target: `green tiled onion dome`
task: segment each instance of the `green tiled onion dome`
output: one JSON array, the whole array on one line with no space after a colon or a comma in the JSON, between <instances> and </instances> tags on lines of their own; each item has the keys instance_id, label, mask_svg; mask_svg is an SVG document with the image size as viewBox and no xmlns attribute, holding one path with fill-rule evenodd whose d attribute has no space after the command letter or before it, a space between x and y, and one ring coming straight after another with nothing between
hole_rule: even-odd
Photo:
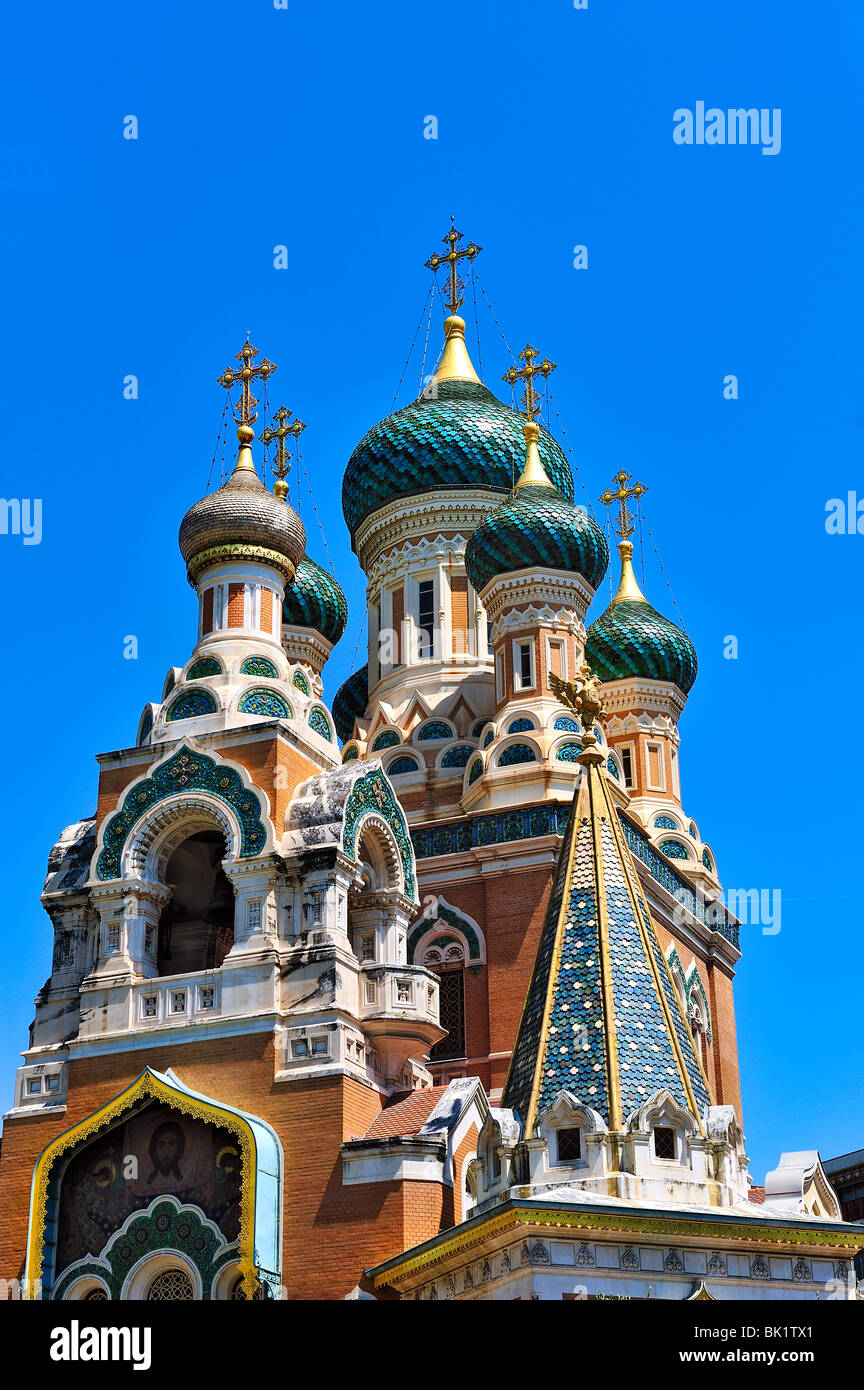
<instances>
[{"instance_id":1,"label":"green tiled onion dome","mask_svg":"<svg viewBox=\"0 0 864 1390\"><path fill-rule=\"evenodd\" d=\"M361 521L386 503L400 497L450 489L480 489L504 493L510 492L523 463L522 415L496 398L479 380L452 379L433 382L435 390L379 422L369 430L350 456L343 482L343 514L353 538ZM567 459L552 435L540 427L539 456L559 492L567 499L573 498L573 478Z\"/></svg>"},{"instance_id":2,"label":"green tiled onion dome","mask_svg":"<svg viewBox=\"0 0 864 1390\"><path fill-rule=\"evenodd\" d=\"M608 568L609 552L604 533L594 520L556 490L542 466L542 453L538 456L538 429L536 424L523 421L527 455L524 468L512 495L483 520L472 534L465 551L465 567L472 585L478 593L496 576L535 566L577 572L595 589Z\"/></svg>"},{"instance_id":3,"label":"green tiled onion dome","mask_svg":"<svg viewBox=\"0 0 864 1390\"><path fill-rule=\"evenodd\" d=\"M588 629L584 658L601 681L613 681L633 676L675 684L686 696L694 684L698 667L695 649L684 631L659 613L644 599L633 575L630 557L632 546L626 541L619 546L622 558L622 579L618 592L609 606Z\"/></svg>"},{"instance_id":4,"label":"green tiled onion dome","mask_svg":"<svg viewBox=\"0 0 864 1390\"><path fill-rule=\"evenodd\" d=\"M274 567L289 581L305 551L305 530L297 513L283 500L267 490L255 471L250 446L255 433L250 426L241 425L237 432L240 448L234 471L219 489L196 502L185 515L180 527L179 543L191 584L210 565L226 560L253 559Z\"/></svg>"},{"instance_id":5,"label":"green tiled onion dome","mask_svg":"<svg viewBox=\"0 0 864 1390\"><path fill-rule=\"evenodd\" d=\"M348 614L346 598L341 587L334 578L305 554L298 566L293 579L286 587L283 609L283 625L309 628L318 632L331 644L338 642L345 629Z\"/></svg>"},{"instance_id":6,"label":"green tiled onion dome","mask_svg":"<svg viewBox=\"0 0 864 1390\"><path fill-rule=\"evenodd\" d=\"M368 700L368 666L364 666L349 677L338 690L332 702L332 714L337 733L341 741L347 741L352 735L355 719L365 717Z\"/></svg>"}]
</instances>

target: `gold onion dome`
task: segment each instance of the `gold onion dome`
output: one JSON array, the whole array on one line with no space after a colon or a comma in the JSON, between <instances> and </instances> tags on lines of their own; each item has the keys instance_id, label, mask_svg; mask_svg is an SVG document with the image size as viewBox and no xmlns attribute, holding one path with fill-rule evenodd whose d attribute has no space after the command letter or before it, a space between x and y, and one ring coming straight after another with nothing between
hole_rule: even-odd
<instances>
[{"instance_id":1,"label":"gold onion dome","mask_svg":"<svg viewBox=\"0 0 864 1390\"><path fill-rule=\"evenodd\" d=\"M250 446L255 432L249 424L238 426L239 455L234 470L222 487L195 503L186 514L180 526L179 545L185 562L190 583L194 584L205 568L223 561L250 560L268 565L277 570L287 582L291 581L304 554L306 537L303 524L296 512L281 498L270 493L258 477L253 464Z\"/></svg>"}]
</instances>

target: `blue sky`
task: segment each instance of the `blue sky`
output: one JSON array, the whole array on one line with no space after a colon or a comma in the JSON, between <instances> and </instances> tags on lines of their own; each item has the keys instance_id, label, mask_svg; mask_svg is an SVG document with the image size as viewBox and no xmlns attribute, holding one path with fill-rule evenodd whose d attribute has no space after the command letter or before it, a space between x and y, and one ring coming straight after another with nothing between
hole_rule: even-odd
<instances>
[{"instance_id":1,"label":"blue sky","mask_svg":"<svg viewBox=\"0 0 864 1390\"><path fill-rule=\"evenodd\" d=\"M38 902L48 850L63 826L95 808L96 753L133 743L140 710L194 643L195 605L175 543L180 517L206 487L223 403L216 380L251 328L254 343L280 365L269 391L308 422L303 449L328 547L352 608L349 629L325 672L328 697L355 665L364 587L340 514L340 477L354 444L391 405L449 216L484 248L476 274L514 351L529 339L558 363L552 391L581 479L594 499L622 466L649 485L645 513L701 666L682 724L683 802L713 847L726 885L782 890L782 931L745 930L736 994L745 1126L757 1181L785 1149L819 1148L825 1157L864 1145L857 982L863 966L854 747L847 738L863 676L859 598L864 535L827 536L825 502L863 488L860 365L862 202L858 142L863 18L840 4L731 0L721 7L589 0L589 8L482 0L459 13L401 4L272 7L270 0L194 5L19 6L7 19L2 102L5 431L2 495L43 499L42 544L0 534L0 572L6 598L0 712L5 789L0 815L4 900L0 1091L5 1109L36 991L50 969L50 925ZM675 144L673 111L709 106L781 108L782 149ZM482 296L479 321L484 379L495 389L510 360ZM670 594L646 536L645 588L653 603L673 617ZM306 495L310 553L326 559ZM399 403L416 392L421 364L415 355ZM139 399L123 400L123 377L138 376ZM123 140L123 118L138 117L138 141ZM573 246L588 246L588 269L573 269ZM739 399L723 399L726 375L738 376ZM138 660L123 659L126 635L138 637ZM738 636L738 660L723 659L726 636ZM466 302L469 343L476 356L473 302ZM273 268L276 245L287 246L288 270ZM423 139L426 116L437 116L438 139ZM441 341L436 310L429 347Z\"/></svg>"}]
</instances>

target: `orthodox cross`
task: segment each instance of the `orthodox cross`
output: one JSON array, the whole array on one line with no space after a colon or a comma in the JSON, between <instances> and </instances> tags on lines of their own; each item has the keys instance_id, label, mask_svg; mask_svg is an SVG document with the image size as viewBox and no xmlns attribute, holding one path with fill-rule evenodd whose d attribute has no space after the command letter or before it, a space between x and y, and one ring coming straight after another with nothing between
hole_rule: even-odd
<instances>
[{"instance_id":1,"label":"orthodox cross","mask_svg":"<svg viewBox=\"0 0 864 1390\"><path fill-rule=\"evenodd\" d=\"M273 470L277 480L284 480L290 468L290 459L287 452L286 439L290 435L296 440L307 426L297 417L290 426L287 422L291 417L291 412L283 405L274 413L274 419L279 422L277 427L269 426L257 437L267 448L273 440L277 441L276 453Z\"/></svg>"},{"instance_id":2,"label":"orthodox cross","mask_svg":"<svg viewBox=\"0 0 864 1390\"><path fill-rule=\"evenodd\" d=\"M239 371L228 367L218 379L218 383L229 391L233 385L240 382L242 386L239 418L235 406L234 417L237 425L251 425L257 418L256 408L258 401L251 393L251 382L256 379L266 380L277 368L275 364L264 357L258 365L252 360L258 356L258 349L251 345L247 336L247 342L235 358L243 364Z\"/></svg>"},{"instance_id":3,"label":"orthodox cross","mask_svg":"<svg viewBox=\"0 0 864 1390\"><path fill-rule=\"evenodd\" d=\"M448 264L450 281L449 296L445 297L449 307L450 315L456 315L464 297L461 292L465 289L464 283L457 273L457 263L465 257L470 263L483 248L470 241L466 247L457 250L457 245L463 238L463 234L455 229L454 220L451 215L451 228L448 234L442 239L445 244L449 244L449 251L442 255L436 253L424 264L435 272L441 265Z\"/></svg>"},{"instance_id":4,"label":"orthodox cross","mask_svg":"<svg viewBox=\"0 0 864 1390\"><path fill-rule=\"evenodd\" d=\"M634 498L638 501L648 489L638 481L629 487L632 475L622 469L613 479L618 485L616 490L608 489L597 499L610 508L617 502L619 506L619 516L612 523L616 531L623 540L627 540L633 532L635 525L634 515L627 506L628 499Z\"/></svg>"},{"instance_id":5,"label":"orthodox cross","mask_svg":"<svg viewBox=\"0 0 864 1390\"><path fill-rule=\"evenodd\" d=\"M540 402L534 386L534 376L542 376L545 381L557 366L546 358L541 362L535 361L539 356L539 351L528 343L525 348L518 356L526 364L523 368L511 367L502 379L512 385L521 380L525 381L526 387L522 400L525 415L533 422L540 409Z\"/></svg>"}]
</instances>

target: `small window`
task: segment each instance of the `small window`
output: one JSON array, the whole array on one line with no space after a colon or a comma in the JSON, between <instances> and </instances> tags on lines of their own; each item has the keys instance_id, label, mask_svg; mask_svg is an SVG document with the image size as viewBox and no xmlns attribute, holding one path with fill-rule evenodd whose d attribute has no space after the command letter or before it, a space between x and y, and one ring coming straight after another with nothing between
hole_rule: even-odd
<instances>
[{"instance_id":1,"label":"small window","mask_svg":"<svg viewBox=\"0 0 864 1390\"><path fill-rule=\"evenodd\" d=\"M675 1130L670 1127L655 1127L654 1132L654 1142L655 1158L659 1160L676 1160L676 1139Z\"/></svg>"},{"instance_id":2,"label":"small window","mask_svg":"<svg viewBox=\"0 0 864 1390\"><path fill-rule=\"evenodd\" d=\"M178 990L171 993L171 1007L172 1013L186 1013L186 990Z\"/></svg>"},{"instance_id":3,"label":"small window","mask_svg":"<svg viewBox=\"0 0 864 1390\"><path fill-rule=\"evenodd\" d=\"M624 776L625 786L629 788L633 786L632 765L632 753L630 747L620 748L619 752Z\"/></svg>"},{"instance_id":4,"label":"small window","mask_svg":"<svg viewBox=\"0 0 864 1390\"><path fill-rule=\"evenodd\" d=\"M300 1059L308 1057L309 1053L308 1045L306 1039L299 1039L292 1042L292 1056L296 1059Z\"/></svg>"},{"instance_id":5,"label":"small window","mask_svg":"<svg viewBox=\"0 0 864 1390\"><path fill-rule=\"evenodd\" d=\"M28 1079L27 1086L27 1093L31 1095L40 1094L42 1087L41 1078L37 1077Z\"/></svg>"},{"instance_id":6,"label":"small window","mask_svg":"<svg viewBox=\"0 0 864 1390\"><path fill-rule=\"evenodd\" d=\"M158 998L156 994L143 996L142 1005L142 1013L144 1018L156 1018L158 1015Z\"/></svg>"},{"instance_id":7,"label":"small window","mask_svg":"<svg viewBox=\"0 0 864 1390\"><path fill-rule=\"evenodd\" d=\"M549 640L548 650L549 656L549 673L565 679L567 675L565 646L563 642Z\"/></svg>"},{"instance_id":8,"label":"small window","mask_svg":"<svg viewBox=\"0 0 864 1390\"><path fill-rule=\"evenodd\" d=\"M60 1087L60 1078L56 1075L51 1075L44 1078L46 1092L51 1092L55 1093L59 1091Z\"/></svg>"},{"instance_id":9,"label":"small window","mask_svg":"<svg viewBox=\"0 0 864 1390\"><path fill-rule=\"evenodd\" d=\"M496 655L495 661L496 679L496 697L499 701L504 698L505 691L504 670L504 659L503 654L500 650Z\"/></svg>"},{"instance_id":10,"label":"small window","mask_svg":"<svg viewBox=\"0 0 864 1390\"><path fill-rule=\"evenodd\" d=\"M200 992L200 1006L202 1010L214 1009L215 999L215 988L212 986L202 986Z\"/></svg>"},{"instance_id":11,"label":"small window","mask_svg":"<svg viewBox=\"0 0 864 1390\"><path fill-rule=\"evenodd\" d=\"M312 1040L312 1054L316 1056L328 1055L328 1039L325 1037L317 1037Z\"/></svg>"},{"instance_id":12,"label":"small window","mask_svg":"<svg viewBox=\"0 0 864 1390\"><path fill-rule=\"evenodd\" d=\"M582 1158L582 1151L581 1132L578 1127L560 1129L556 1132L558 1164L579 1162Z\"/></svg>"},{"instance_id":13,"label":"small window","mask_svg":"<svg viewBox=\"0 0 864 1390\"><path fill-rule=\"evenodd\" d=\"M534 683L533 660L533 643L529 642L523 643L515 643L515 659L514 664L516 672L516 684L520 690L533 688Z\"/></svg>"},{"instance_id":14,"label":"small window","mask_svg":"<svg viewBox=\"0 0 864 1390\"><path fill-rule=\"evenodd\" d=\"M648 778L648 786L655 790L665 790L665 781L662 756L662 749L660 745L648 743L646 747L646 755Z\"/></svg>"},{"instance_id":15,"label":"small window","mask_svg":"<svg viewBox=\"0 0 864 1390\"><path fill-rule=\"evenodd\" d=\"M435 621L434 600L434 580L425 580L418 583L418 660L431 660L434 656L434 625Z\"/></svg>"}]
</instances>

